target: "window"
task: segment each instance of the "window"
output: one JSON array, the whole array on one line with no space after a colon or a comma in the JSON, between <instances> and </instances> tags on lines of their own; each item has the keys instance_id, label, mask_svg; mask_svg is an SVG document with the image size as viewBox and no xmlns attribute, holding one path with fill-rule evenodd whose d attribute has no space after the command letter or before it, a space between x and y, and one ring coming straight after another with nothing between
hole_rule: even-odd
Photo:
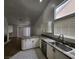
<instances>
[{"instance_id":1,"label":"window","mask_svg":"<svg viewBox=\"0 0 79 59\"><path fill-rule=\"evenodd\" d=\"M30 27L24 27L23 30L23 36L30 36Z\"/></svg>"},{"instance_id":2,"label":"window","mask_svg":"<svg viewBox=\"0 0 79 59\"><path fill-rule=\"evenodd\" d=\"M56 14L62 10L69 1L70 0L64 0L63 2L59 4L56 8L55 14Z\"/></svg>"}]
</instances>

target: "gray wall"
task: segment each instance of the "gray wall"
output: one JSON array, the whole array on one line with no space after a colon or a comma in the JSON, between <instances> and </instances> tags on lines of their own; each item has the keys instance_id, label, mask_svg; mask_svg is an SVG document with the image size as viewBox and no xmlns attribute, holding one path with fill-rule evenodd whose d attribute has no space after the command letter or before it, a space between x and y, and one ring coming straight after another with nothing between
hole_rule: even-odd
<instances>
[{"instance_id":1,"label":"gray wall","mask_svg":"<svg viewBox=\"0 0 79 59\"><path fill-rule=\"evenodd\" d=\"M13 25L8 25L8 33L12 33L13 31Z\"/></svg>"},{"instance_id":2,"label":"gray wall","mask_svg":"<svg viewBox=\"0 0 79 59\"><path fill-rule=\"evenodd\" d=\"M8 23L6 18L4 18L4 34L7 35L8 31Z\"/></svg>"},{"instance_id":3,"label":"gray wall","mask_svg":"<svg viewBox=\"0 0 79 59\"><path fill-rule=\"evenodd\" d=\"M44 32L48 33L49 32L48 25L48 21L52 21L53 19L52 20L53 14L52 10L54 6L54 5L51 1L46 8L43 13L39 18L36 24L34 24L36 25L32 27L32 34L37 35L39 35ZM52 32L52 31L51 30L51 32Z\"/></svg>"},{"instance_id":4,"label":"gray wall","mask_svg":"<svg viewBox=\"0 0 79 59\"><path fill-rule=\"evenodd\" d=\"M67 38L75 39L75 17L68 17L70 18L65 18L61 20L55 22L54 25L54 35L65 34L63 35Z\"/></svg>"},{"instance_id":5,"label":"gray wall","mask_svg":"<svg viewBox=\"0 0 79 59\"><path fill-rule=\"evenodd\" d=\"M8 23L6 17L4 17L4 35L7 35L7 42L9 39L8 28Z\"/></svg>"}]
</instances>

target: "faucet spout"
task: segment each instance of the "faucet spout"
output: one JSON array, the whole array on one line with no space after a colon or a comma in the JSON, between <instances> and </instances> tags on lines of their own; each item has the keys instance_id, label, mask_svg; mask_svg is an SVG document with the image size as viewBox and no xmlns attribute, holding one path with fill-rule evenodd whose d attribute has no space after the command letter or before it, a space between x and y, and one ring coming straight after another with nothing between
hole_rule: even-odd
<instances>
[{"instance_id":1,"label":"faucet spout","mask_svg":"<svg viewBox=\"0 0 79 59\"><path fill-rule=\"evenodd\" d=\"M60 34L58 38L59 39L64 43L64 35L62 34Z\"/></svg>"}]
</instances>

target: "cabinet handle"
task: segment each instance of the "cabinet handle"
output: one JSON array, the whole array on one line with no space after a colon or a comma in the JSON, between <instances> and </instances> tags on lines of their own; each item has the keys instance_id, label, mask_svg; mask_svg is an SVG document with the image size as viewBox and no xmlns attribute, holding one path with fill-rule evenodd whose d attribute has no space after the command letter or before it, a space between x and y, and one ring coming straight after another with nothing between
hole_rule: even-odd
<instances>
[{"instance_id":1,"label":"cabinet handle","mask_svg":"<svg viewBox=\"0 0 79 59\"><path fill-rule=\"evenodd\" d=\"M54 53L55 51L55 49L53 48Z\"/></svg>"}]
</instances>

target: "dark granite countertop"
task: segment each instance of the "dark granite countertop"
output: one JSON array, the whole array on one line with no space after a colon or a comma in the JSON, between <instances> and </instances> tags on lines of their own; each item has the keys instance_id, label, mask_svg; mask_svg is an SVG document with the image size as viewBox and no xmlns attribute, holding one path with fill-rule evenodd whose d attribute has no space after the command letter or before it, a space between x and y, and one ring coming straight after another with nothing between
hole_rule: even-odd
<instances>
[{"instance_id":1,"label":"dark granite countertop","mask_svg":"<svg viewBox=\"0 0 79 59\"><path fill-rule=\"evenodd\" d=\"M52 34L53 33L45 33L41 34L41 36L49 38L59 42L62 42L63 43L59 38L58 40L58 36L54 35L53 37ZM65 44L70 46L74 48L75 48L75 40L73 39L68 38L64 38L64 45Z\"/></svg>"}]
</instances>

